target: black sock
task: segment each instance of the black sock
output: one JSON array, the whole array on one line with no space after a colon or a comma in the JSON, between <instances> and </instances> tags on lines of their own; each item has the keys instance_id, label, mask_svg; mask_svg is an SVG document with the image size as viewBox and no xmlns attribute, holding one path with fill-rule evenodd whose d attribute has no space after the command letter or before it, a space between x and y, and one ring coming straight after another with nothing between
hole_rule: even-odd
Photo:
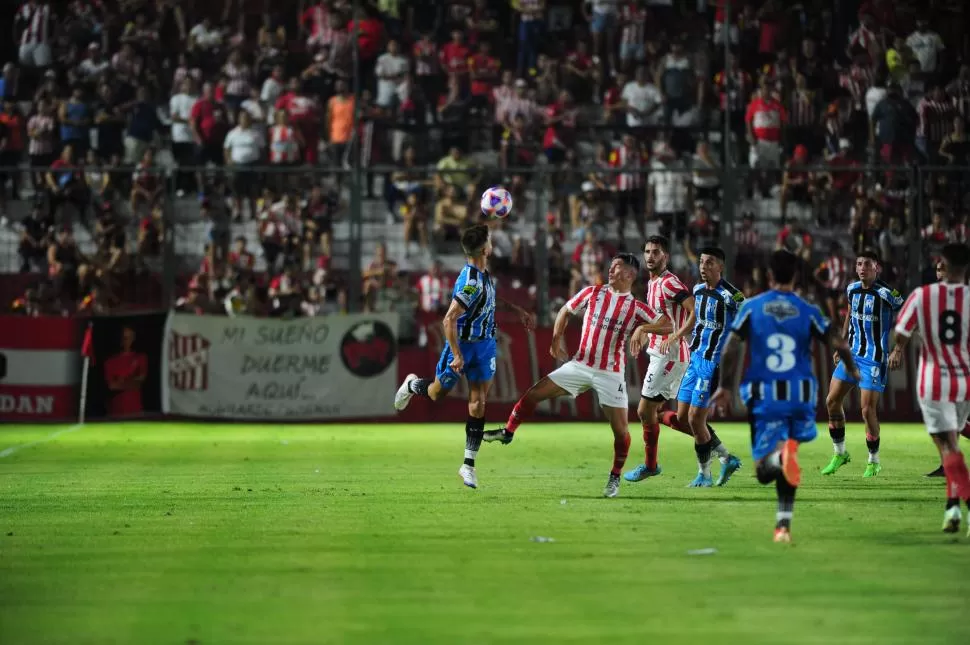
<instances>
[{"instance_id":1,"label":"black sock","mask_svg":"<svg viewBox=\"0 0 970 645\"><path fill-rule=\"evenodd\" d=\"M707 429L710 434L711 438L711 449L715 450L723 444L717 435L714 429L708 423Z\"/></svg>"},{"instance_id":2,"label":"black sock","mask_svg":"<svg viewBox=\"0 0 970 645\"><path fill-rule=\"evenodd\" d=\"M775 481L778 500L778 510L776 516L776 528L786 528L790 529L794 503L795 499L796 489L783 477L777 477Z\"/></svg>"},{"instance_id":3,"label":"black sock","mask_svg":"<svg viewBox=\"0 0 970 645\"><path fill-rule=\"evenodd\" d=\"M475 467L475 459L483 440L485 419L469 416L466 421L466 439L464 465Z\"/></svg>"},{"instance_id":4,"label":"black sock","mask_svg":"<svg viewBox=\"0 0 970 645\"><path fill-rule=\"evenodd\" d=\"M413 394L428 397L428 388L433 382L434 380L417 378L412 381L409 386L409 391Z\"/></svg>"},{"instance_id":5,"label":"black sock","mask_svg":"<svg viewBox=\"0 0 970 645\"><path fill-rule=\"evenodd\" d=\"M769 484L776 480L780 472L779 468L769 465L766 461L762 460L756 467L756 477L760 484Z\"/></svg>"},{"instance_id":6,"label":"black sock","mask_svg":"<svg viewBox=\"0 0 970 645\"><path fill-rule=\"evenodd\" d=\"M878 438L871 440L867 438L866 441L867 448L869 453L872 454L878 453L880 445L880 438Z\"/></svg>"},{"instance_id":7,"label":"black sock","mask_svg":"<svg viewBox=\"0 0 970 645\"><path fill-rule=\"evenodd\" d=\"M948 510L953 507L955 506L959 506L960 502L961 501L957 498L948 498L946 501L946 510Z\"/></svg>"},{"instance_id":8,"label":"black sock","mask_svg":"<svg viewBox=\"0 0 970 645\"><path fill-rule=\"evenodd\" d=\"M699 465L707 464L710 462L712 449L712 442L710 439L708 442L701 444L695 444L695 451Z\"/></svg>"},{"instance_id":9,"label":"black sock","mask_svg":"<svg viewBox=\"0 0 970 645\"><path fill-rule=\"evenodd\" d=\"M840 424L838 426L834 425L830 422L829 428L829 432L831 439L834 443L840 443L844 442L845 438L845 429L844 422L836 422Z\"/></svg>"}]
</instances>

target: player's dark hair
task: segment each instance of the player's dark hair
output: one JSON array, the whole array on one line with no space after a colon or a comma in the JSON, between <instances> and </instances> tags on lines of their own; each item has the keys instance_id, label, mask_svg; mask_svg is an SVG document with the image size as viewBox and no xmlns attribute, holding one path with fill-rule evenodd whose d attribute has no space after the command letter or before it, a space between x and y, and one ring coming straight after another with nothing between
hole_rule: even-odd
<instances>
[{"instance_id":1,"label":"player's dark hair","mask_svg":"<svg viewBox=\"0 0 970 645\"><path fill-rule=\"evenodd\" d=\"M769 262L769 269L772 275L773 280L778 284L790 284L794 282L798 274L800 264L798 256L787 250L781 249L772 253Z\"/></svg>"},{"instance_id":2,"label":"player's dark hair","mask_svg":"<svg viewBox=\"0 0 970 645\"><path fill-rule=\"evenodd\" d=\"M669 254L670 252L670 242L668 238L662 235L652 235L645 240L644 251L647 244L653 244L660 247L664 253Z\"/></svg>"},{"instance_id":3,"label":"player's dark hair","mask_svg":"<svg viewBox=\"0 0 970 645\"><path fill-rule=\"evenodd\" d=\"M470 227L462 232L460 241L463 251L467 256L472 257L479 255L486 244L488 240L490 232L488 227L483 224L478 224Z\"/></svg>"},{"instance_id":4,"label":"player's dark hair","mask_svg":"<svg viewBox=\"0 0 970 645\"><path fill-rule=\"evenodd\" d=\"M638 259L635 254L629 253L618 253L614 258L622 261L626 264L630 266L639 274L640 270L640 263Z\"/></svg>"},{"instance_id":5,"label":"player's dark hair","mask_svg":"<svg viewBox=\"0 0 970 645\"><path fill-rule=\"evenodd\" d=\"M970 247L964 244L956 243L952 243L944 246L941 251L941 256L946 260L949 270L954 272L962 268L965 273L970 264Z\"/></svg>"},{"instance_id":6,"label":"player's dark hair","mask_svg":"<svg viewBox=\"0 0 970 645\"><path fill-rule=\"evenodd\" d=\"M881 259L878 252L872 248L865 248L858 254L857 258L861 258L873 260L872 261L877 264L881 264Z\"/></svg>"},{"instance_id":7,"label":"player's dark hair","mask_svg":"<svg viewBox=\"0 0 970 645\"><path fill-rule=\"evenodd\" d=\"M714 257L718 259L722 262L724 262L726 258L724 251L719 247L713 246L709 246L701 249L698 255L698 257L701 255L708 255Z\"/></svg>"}]
</instances>

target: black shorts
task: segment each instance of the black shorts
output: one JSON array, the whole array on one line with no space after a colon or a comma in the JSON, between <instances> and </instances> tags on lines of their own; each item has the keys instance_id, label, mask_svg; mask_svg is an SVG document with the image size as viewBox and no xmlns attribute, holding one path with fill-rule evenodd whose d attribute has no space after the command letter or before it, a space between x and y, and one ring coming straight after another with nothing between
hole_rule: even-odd
<instances>
[{"instance_id":1,"label":"black shorts","mask_svg":"<svg viewBox=\"0 0 970 645\"><path fill-rule=\"evenodd\" d=\"M221 145L205 143L196 147L196 158L197 162L200 166L204 166L210 162L219 167L224 166L224 152Z\"/></svg>"},{"instance_id":2,"label":"black shorts","mask_svg":"<svg viewBox=\"0 0 970 645\"><path fill-rule=\"evenodd\" d=\"M233 167L233 178L232 189L235 196L239 198L254 197L259 196L261 182L259 180L259 174L248 167L243 165Z\"/></svg>"}]
</instances>

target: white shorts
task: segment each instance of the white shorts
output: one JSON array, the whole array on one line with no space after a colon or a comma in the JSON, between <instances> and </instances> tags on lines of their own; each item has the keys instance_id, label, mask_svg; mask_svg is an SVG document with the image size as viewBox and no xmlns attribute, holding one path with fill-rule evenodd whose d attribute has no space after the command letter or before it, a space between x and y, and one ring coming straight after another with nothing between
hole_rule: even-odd
<instances>
[{"instance_id":1,"label":"white shorts","mask_svg":"<svg viewBox=\"0 0 970 645\"><path fill-rule=\"evenodd\" d=\"M776 169L781 167L781 153L782 151L780 143L765 141L757 141L749 148L749 164L752 169Z\"/></svg>"},{"instance_id":2,"label":"white shorts","mask_svg":"<svg viewBox=\"0 0 970 645\"><path fill-rule=\"evenodd\" d=\"M50 66L52 61L51 49L48 44L29 44L27 45L21 45L19 49L19 60L21 64L27 67L42 68Z\"/></svg>"},{"instance_id":3,"label":"white shorts","mask_svg":"<svg viewBox=\"0 0 970 645\"><path fill-rule=\"evenodd\" d=\"M548 376L554 383L566 391L574 398L591 389L595 391L601 406L617 408L629 408L629 402L624 377L622 373L609 372L593 368L574 360L571 360L552 372Z\"/></svg>"},{"instance_id":4,"label":"white shorts","mask_svg":"<svg viewBox=\"0 0 970 645\"><path fill-rule=\"evenodd\" d=\"M954 402L931 401L920 399L919 403L928 434L943 434L951 432L960 432L965 426L970 415L970 401Z\"/></svg>"},{"instance_id":5,"label":"white shorts","mask_svg":"<svg viewBox=\"0 0 970 645\"><path fill-rule=\"evenodd\" d=\"M688 365L684 362L675 361L650 355L650 360L641 391L641 396L646 399L655 400L659 399L672 400L676 398L683 377Z\"/></svg>"}]
</instances>

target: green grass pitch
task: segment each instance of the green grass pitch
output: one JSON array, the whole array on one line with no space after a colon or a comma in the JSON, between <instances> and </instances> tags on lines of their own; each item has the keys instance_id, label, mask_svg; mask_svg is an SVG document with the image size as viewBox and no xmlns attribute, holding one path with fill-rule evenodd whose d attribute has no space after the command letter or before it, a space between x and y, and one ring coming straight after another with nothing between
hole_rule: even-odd
<instances>
[{"instance_id":1,"label":"green grass pitch","mask_svg":"<svg viewBox=\"0 0 970 645\"><path fill-rule=\"evenodd\" d=\"M685 490L696 468L687 438L665 430L661 437L662 477L622 488L618 499L600 498L612 457L612 438L605 424L525 424L512 446L485 445L479 457L480 490L464 489L457 476L464 444L462 426L347 425L283 426L130 423L88 426L45 442L56 427L0 426L0 449L37 442L0 457L0 644L83 644L481 644L696 643L868 645L970 643L970 539L941 534L943 481L920 476L938 461L921 427L888 423L883 430L882 476L863 481L866 453L861 426L850 425L848 446L856 459L831 479L817 474L832 452L826 432L801 452L805 474L795 510L793 547L773 544L774 489L758 486L752 475L746 427L723 424L718 433L746 464L726 489ZM642 456L636 429L629 466ZM689 550L710 548L714 555L688 555ZM554 543L533 543L533 536L554 537Z\"/></svg>"}]
</instances>

